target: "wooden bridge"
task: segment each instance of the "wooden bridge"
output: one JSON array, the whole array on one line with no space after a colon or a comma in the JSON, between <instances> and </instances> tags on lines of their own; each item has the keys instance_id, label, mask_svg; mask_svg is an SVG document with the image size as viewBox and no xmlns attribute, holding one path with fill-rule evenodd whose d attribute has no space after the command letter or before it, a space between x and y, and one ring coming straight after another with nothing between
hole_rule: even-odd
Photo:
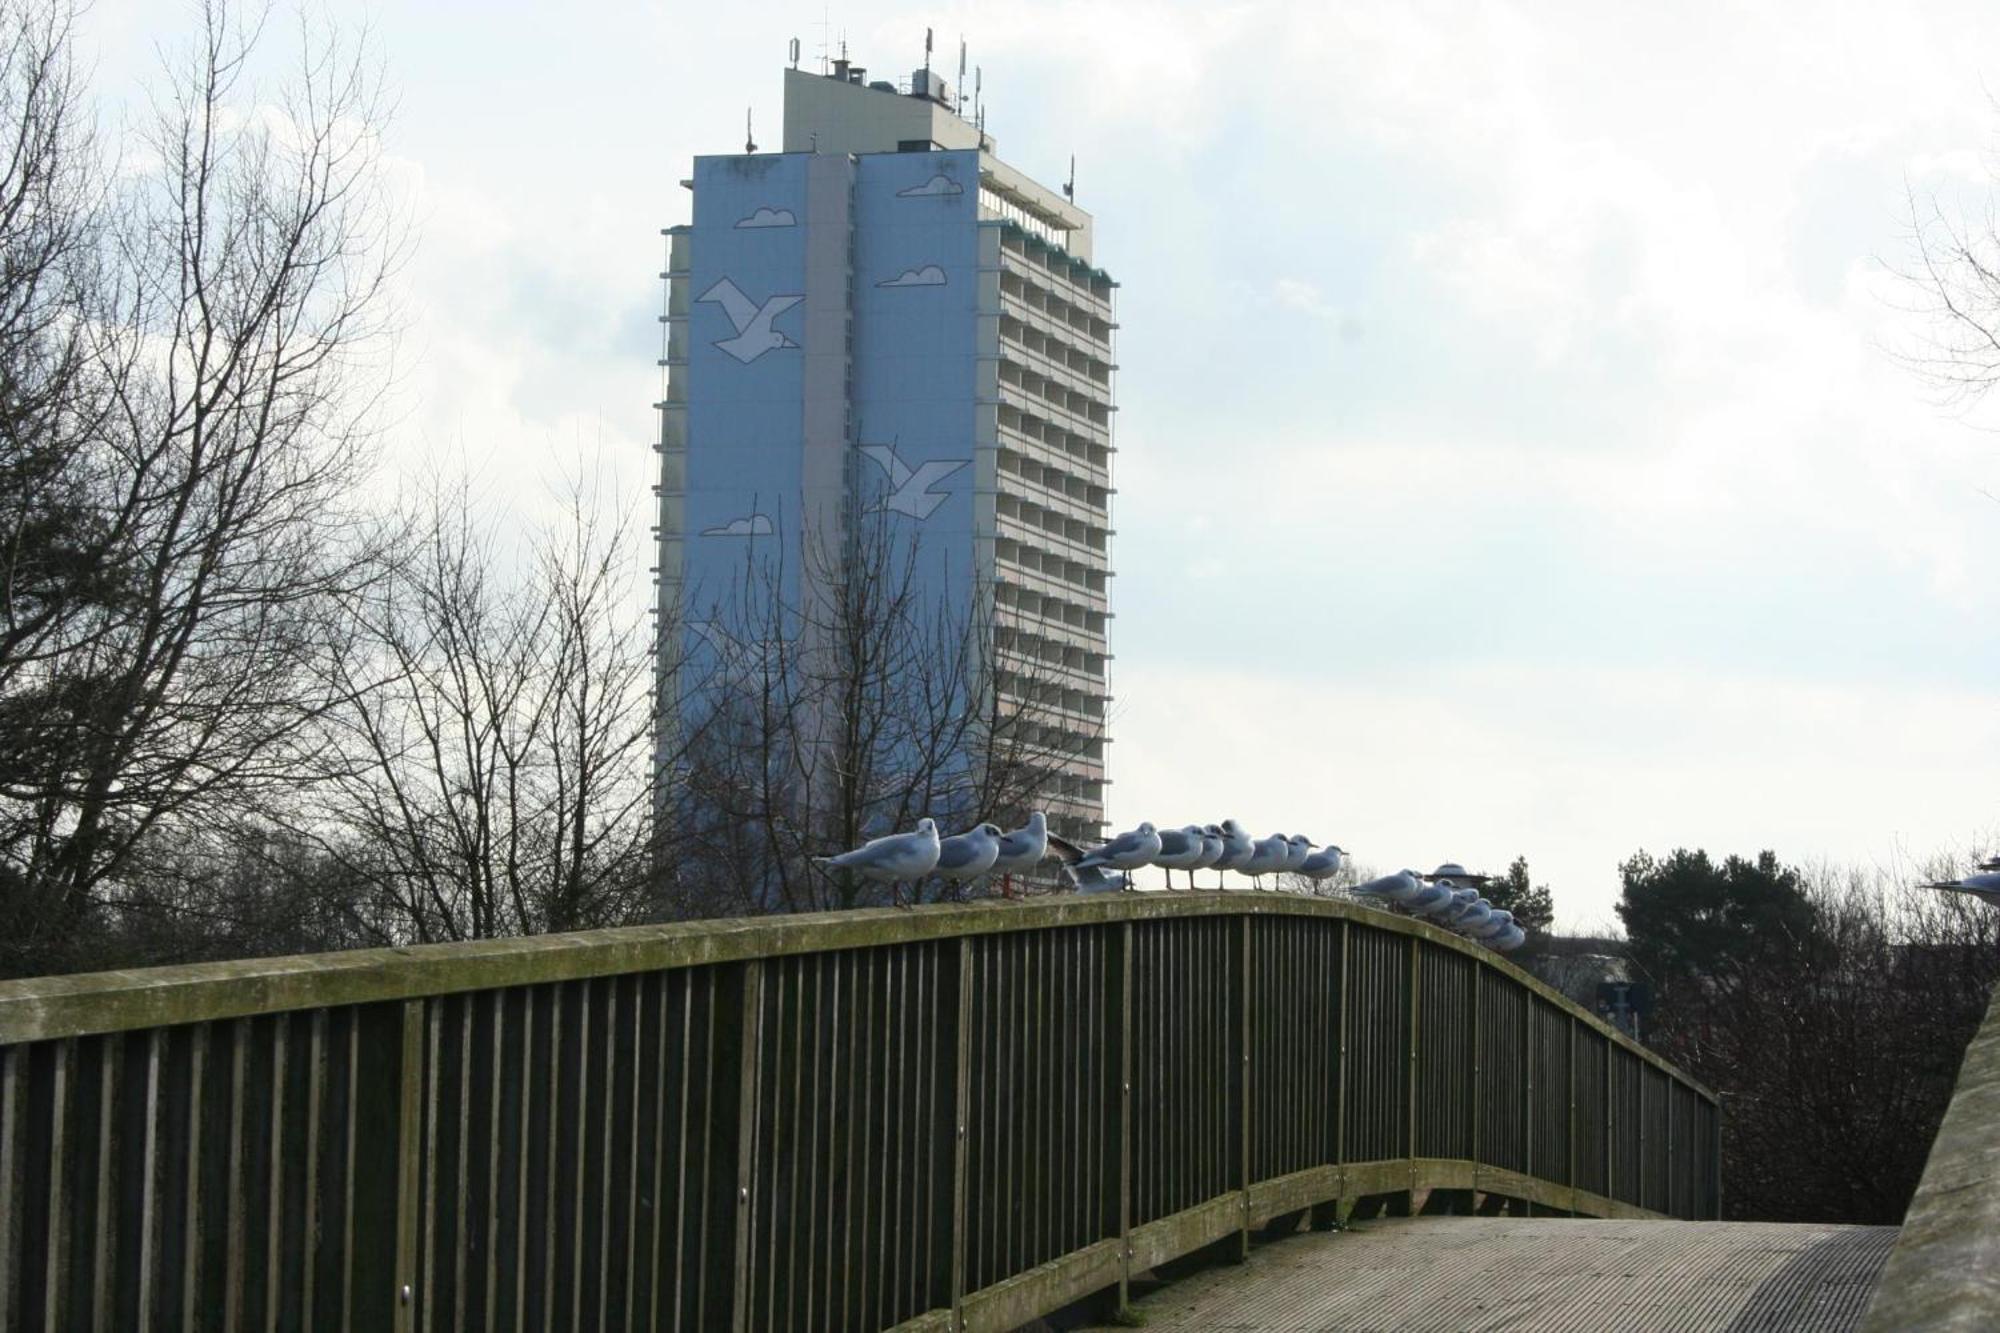
<instances>
[{"instance_id":1,"label":"wooden bridge","mask_svg":"<svg viewBox=\"0 0 2000 1333\"><path fill-rule=\"evenodd\" d=\"M1195 1251L1247 1255L1256 1229L1431 1210L1625 1219L1717 1216L1719 1115L1713 1094L1500 958L1424 923L1341 902L1282 894L1110 895L706 923L0 983L0 1329L1008 1329L1092 1295L1123 1306L1135 1276Z\"/></svg>"}]
</instances>

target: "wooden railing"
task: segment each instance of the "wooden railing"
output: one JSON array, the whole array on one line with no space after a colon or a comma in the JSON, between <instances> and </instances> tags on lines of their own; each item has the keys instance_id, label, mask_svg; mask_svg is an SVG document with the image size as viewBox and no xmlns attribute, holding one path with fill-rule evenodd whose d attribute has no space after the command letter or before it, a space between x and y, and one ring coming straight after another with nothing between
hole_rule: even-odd
<instances>
[{"instance_id":1,"label":"wooden railing","mask_svg":"<svg viewBox=\"0 0 2000 1333\"><path fill-rule=\"evenodd\" d=\"M1128 1275L1206 1246L1240 1247L1269 1219L1474 1203L1608 1216L1715 1216L1718 1109L1711 1093L1500 958L1426 924L1343 902L1277 894L1105 895L679 925L0 983L0 1326L9 1329L641 1329L1008 1328L1096 1291L1121 1299Z\"/></svg>"},{"instance_id":2,"label":"wooden railing","mask_svg":"<svg viewBox=\"0 0 2000 1333\"><path fill-rule=\"evenodd\" d=\"M1863 1333L1909 1333L1951 1330L1982 1333L2000 1327L2000 989L1996 991L1981 1026L1968 1045L1954 1094L1931 1148L1923 1174L1862 1322Z\"/></svg>"}]
</instances>

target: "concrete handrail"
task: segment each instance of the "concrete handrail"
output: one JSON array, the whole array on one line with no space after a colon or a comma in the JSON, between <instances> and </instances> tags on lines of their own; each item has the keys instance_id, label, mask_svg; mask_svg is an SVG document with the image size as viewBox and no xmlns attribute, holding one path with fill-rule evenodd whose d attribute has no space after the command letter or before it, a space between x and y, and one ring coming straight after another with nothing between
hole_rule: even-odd
<instances>
[{"instance_id":1,"label":"concrete handrail","mask_svg":"<svg viewBox=\"0 0 2000 1333\"><path fill-rule=\"evenodd\" d=\"M1915 1333L1922 1331L1981 1333L2000 1327L2000 988L1996 990L1984 1020L1967 1047L1954 1094L1936 1136L1922 1176L1862 1323L1863 1333Z\"/></svg>"}]
</instances>

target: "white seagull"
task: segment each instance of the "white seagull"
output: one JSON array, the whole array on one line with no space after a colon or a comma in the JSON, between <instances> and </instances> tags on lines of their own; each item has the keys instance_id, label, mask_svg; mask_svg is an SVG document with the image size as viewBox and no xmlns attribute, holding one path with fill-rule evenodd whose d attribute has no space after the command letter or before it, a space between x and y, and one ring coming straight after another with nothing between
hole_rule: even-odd
<instances>
[{"instance_id":1,"label":"white seagull","mask_svg":"<svg viewBox=\"0 0 2000 1333\"><path fill-rule=\"evenodd\" d=\"M1296 834L1287 839L1288 848L1286 864L1284 868L1286 873L1298 873L1312 853L1315 845L1307 836Z\"/></svg>"},{"instance_id":2,"label":"white seagull","mask_svg":"<svg viewBox=\"0 0 2000 1333\"><path fill-rule=\"evenodd\" d=\"M921 818L912 832L886 835L870 840L860 847L837 855L813 858L815 863L825 869L846 869L873 881L890 884L894 895L895 886L920 880L937 868L941 850L940 840L933 819Z\"/></svg>"},{"instance_id":3,"label":"white seagull","mask_svg":"<svg viewBox=\"0 0 2000 1333\"><path fill-rule=\"evenodd\" d=\"M773 327L773 319L803 301L803 295L774 295L758 306L730 280L724 276L696 300L718 304L736 332L734 337L715 341L714 346L745 365L772 350L799 347L798 343Z\"/></svg>"},{"instance_id":4,"label":"white seagull","mask_svg":"<svg viewBox=\"0 0 2000 1333\"><path fill-rule=\"evenodd\" d=\"M1338 873L1343 863L1344 849L1331 844L1310 854L1298 868L1297 873L1311 882L1316 893L1320 882Z\"/></svg>"},{"instance_id":5,"label":"white seagull","mask_svg":"<svg viewBox=\"0 0 2000 1333\"><path fill-rule=\"evenodd\" d=\"M1290 858L1291 844L1284 834L1274 834L1269 837L1255 842L1250 856L1234 867L1238 873L1252 879L1254 886L1261 889L1261 876L1284 871Z\"/></svg>"},{"instance_id":6,"label":"white seagull","mask_svg":"<svg viewBox=\"0 0 2000 1333\"><path fill-rule=\"evenodd\" d=\"M1526 941L1526 934L1518 924L1510 923L1503 932L1486 942L1490 948L1503 953L1512 951L1522 946Z\"/></svg>"},{"instance_id":7,"label":"white seagull","mask_svg":"<svg viewBox=\"0 0 2000 1333\"><path fill-rule=\"evenodd\" d=\"M1427 887L1414 871L1406 869L1396 873L1371 879L1355 886L1352 892L1358 897L1379 897L1398 904L1410 903L1424 893ZM1338 847L1327 850L1337 852Z\"/></svg>"},{"instance_id":8,"label":"white seagull","mask_svg":"<svg viewBox=\"0 0 2000 1333\"><path fill-rule=\"evenodd\" d=\"M1956 881L1940 881L1928 883L1922 887L1940 891L1969 894L2000 906L2000 871L1988 871L1985 866L1997 863L1989 862L1981 866L1981 872L1967 875Z\"/></svg>"},{"instance_id":9,"label":"white seagull","mask_svg":"<svg viewBox=\"0 0 2000 1333\"><path fill-rule=\"evenodd\" d=\"M1077 893L1090 893L1111 892L1132 888L1131 876L1123 871L1108 871L1100 865L1082 866L1065 865L1062 871Z\"/></svg>"},{"instance_id":10,"label":"white seagull","mask_svg":"<svg viewBox=\"0 0 2000 1333\"><path fill-rule=\"evenodd\" d=\"M1129 871L1152 864L1160 852L1162 840L1153 823L1143 822L1135 829L1121 834L1084 854L1073 866L1076 871L1100 867Z\"/></svg>"},{"instance_id":11,"label":"white seagull","mask_svg":"<svg viewBox=\"0 0 2000 1333\"><path fill-rule=\"evenodd\" d=\"M1041 809L1031 812L1026 826L1004 833L999 840L994 870L1003 876L1002 895L1011 897L1011 875L1034 871L1051 852L1046 816Z\"/></svg>"},{"instance_id":12,"label":"white seagull","mask_svg":"<svg viewBox=\"0 0 2000 1333\"><path fill-rule=\"evenodd\" d=\"M990 823L982 823L967 832L942 839L936 873L948 882L963 883L989 873L997 860L1002 832L997 826Z\"/></svg>"},{"instance_id":13,"label":"white seagull","mask_svg":"<svg viewBox=\"0 0 2000 1333\"><path fill-rule=\"evenodd\" d=\"M1198 826L1190 825L1180 829L1159 829L1161 848L1154 862L1166 871L1167 888L1171 891L1171 876L1174 869L1186 869L1189 873L1189 888L1193 883L1193 871L1204 863L1204 839L1202 831Z\"/></svg>"},{"instance_id":14,"label":"white seagull","mask_svg":"<svg viewBox=\"0 0 2000 1333\"><path fill-rule=\"evenodd\" d=\"M1218 828L1222 843L1221 853L1212 864L1218 871L1236 868L1250 857L1255 847L1254 839L1247 832L1242 825L1232 818L1226 818ZM1218 889L1222 888L1222 878L1218 875Z\"/></svg>"}]
</instances>

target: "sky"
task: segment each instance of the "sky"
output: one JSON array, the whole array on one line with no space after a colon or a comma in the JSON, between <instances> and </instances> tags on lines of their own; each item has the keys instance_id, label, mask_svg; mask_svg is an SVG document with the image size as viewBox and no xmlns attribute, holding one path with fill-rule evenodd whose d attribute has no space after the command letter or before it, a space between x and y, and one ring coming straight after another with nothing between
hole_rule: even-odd
<instances>
[{"instance_id":1,"label":"sky","mask_svg":"<svg viewBox=\"0 0 2000 1333\"><path fill-rule=\"evenodd\" d=\"M948 67L962 34L983 74L988 128L1009 163L1053 183L1076 157L1077 201L1097 216L1097 261L1120 281L1111 824L1243 821L1257 832L1304 831L1381 870L1451 859L1493 870L1524 854L1569 927L1610 925L1622 859L1681 846L1905 871L1914 858L1979 850L2000 826L2000 407L1945 403L1904 361L1929 328L1909 287L1911 196L1978 213L2000 196L2000 9L1974 4L1683 5L1148 2L813 6L330 0L333 22L366 27L396 97L381 149L417 241L401 275L395 463L445 459L474 470L488 494L530 516L585 459L638 508L652 479L663 227L688 220L691 157L741 149L747 107L767 147L781 138L780 70L795 35L812 65L830 38L880 77L917 67L927 24ZM98 0L84 38L105 91L137 86L191 10L156 0Z\"/></svg>"}]
</instances>

